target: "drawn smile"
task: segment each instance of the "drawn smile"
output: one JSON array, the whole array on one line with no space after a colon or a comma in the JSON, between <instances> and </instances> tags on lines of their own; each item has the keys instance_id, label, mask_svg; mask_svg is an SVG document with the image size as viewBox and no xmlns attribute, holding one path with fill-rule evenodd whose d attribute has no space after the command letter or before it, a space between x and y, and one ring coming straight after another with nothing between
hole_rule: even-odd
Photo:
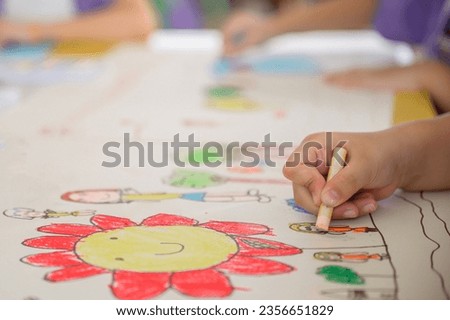
<instances>
[{"instance_id":1,"label":"drawn smile","mask_svg":"<svg viewBox=\"0 0 450 320\"><path fill-rule=\"evenodd\" d=\"M179 249L175 251L166 253L157 253L154 255L171 255L176 254L182 252L185 248L185 246L183 244L177 243L162 242L159 244L164 245L175 245L179 247Z\"/></svg>"}]
</instances>

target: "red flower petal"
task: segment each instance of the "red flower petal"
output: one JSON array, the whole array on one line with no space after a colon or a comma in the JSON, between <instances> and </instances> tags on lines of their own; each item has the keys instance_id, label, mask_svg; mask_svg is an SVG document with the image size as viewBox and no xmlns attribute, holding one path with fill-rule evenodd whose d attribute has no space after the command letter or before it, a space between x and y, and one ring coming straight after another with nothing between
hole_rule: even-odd
<instances>
[{"instance_id":1,"label":"red flower petal","mask_svg":"<svg viewBox=\"0 0 450 320\"><path fill-rule=\"evenodd\" d=\"M48 273L45 278L46 280L54 282L74 280L88 277L108 272L108 270L83 263L83 264L78 265L58 270Z\"/></svg>"},{"instance_id":2,"label":"red flower petal","mask_svg":"<svg viewBox=\"0 0 450 320\"><path fill-rule=\"evenodd\" d=\"M62 251L64 252L59 252L43 253L32 255L22 258L21 261L32 265L46 267L56 267L71 266L81 264L82 262L73 252L69 251Z\"/></svg>"},{"instance_id":3,"label":"red flower petal","mask_svg":"<svg viewBox=\"0 0 450 320\"><path fill-rule=\"evenodd\" d=\"M242 235L244 236L262 234L267 234L272 235L270 228L263 225L250 223L228 222L212 221L208 222L200 225L200 226L215 230L221 232L233 235Z\"/></svg>"},{"instance_id":4,"label":"red flower petal","mask_svg":"<svg viewBox=\"0 0 450 320\"><path fill-rule=\"evenodd\" d=\"M142 221L141 225L148 226L166 226L185 225L190 226L199 224L196 220L188 218L181 216L169 214L161 213L153 216L149 217Z\"/></svg>"},{"instance_id":5,"label":"red flower petal","mask_svg":"<svg viewBox=\"0 0 450 320\"><path fill-rule=\"evenodd\" d=\"M110 286L115 296L120 299L133 300L140 300L153 298L161 294L169 287L170 277L171 273L142 273L122 271L115 271L113 278L113 284Z\"/></svg>"},{"instance_id":6,"label":"red flower petal","mask_svg":"<svg viewBox=\"0 0 450 320\"><path fill-rule=\"evenodd\" d=\"M135 226L136 226L136 223L135 223L129 219L105 215L97 215L90 219L92 223L97 226L104 230L118 229L126 227Z\"/></svg>"},{"instance_id":7,"label":"red flower petal","mask_svg":"<svg viewBox=\"0 0 450 320\"><path fill-rule=\"evenodd\" d=\"M233 289L228 278L219 271L212 269L208 269L204 270L193 271L174 273L172 277L172 287L184 294L194 297L227 297L232 293Z\"/></svg>"},{"instance_id":8,"label":"red flower petal","mask_svg":"<svg viewBox=\"0 0 450 320\"><path fill-rule=\"evenodd\" d=\"M79 236L83 237L102 230L94 226L89 225L75 224L53 224L38 228L38 231L43 232L57 234L63 234L68 235Z\"/></svg>"},{"instance_id":9,"label":"red flower petal","mask_svg":"<svg viewBox=\"0 0 450 320\"><path fill-rule=\"evenodd\" d=\"M281 256L298 254L303 251L300 249L280 242L254 238L244 237L236 237L236 241L238 242L240 250L239 251L239 255L250 256Z\"/></svg>"},{"instance_id":10,"label":"red flower petal","mask_svg":"<svg viewBox=\"0 0 450 320\"><path fill-rule=\"evenodd\" d=\"M217 267L218 269L228 271L237 274L255 275L276 274L291 272L294 268L290 266L280 262L256 258L241 256L236 256L229 261L222 264Z\"/></svg>"},{"instance_id":11,"label":"red flower petal","mask_svg":"<svg viewBox=\"0 0 450 320\"><path fill-rule=\"evenodd\" d=\"M44 236L25 240L22 244L26 246L37 248L46 249L54 249L69 250L73 250L76 244L80 239L80 237L70 236Z\"/></svg>"}]
</instances>

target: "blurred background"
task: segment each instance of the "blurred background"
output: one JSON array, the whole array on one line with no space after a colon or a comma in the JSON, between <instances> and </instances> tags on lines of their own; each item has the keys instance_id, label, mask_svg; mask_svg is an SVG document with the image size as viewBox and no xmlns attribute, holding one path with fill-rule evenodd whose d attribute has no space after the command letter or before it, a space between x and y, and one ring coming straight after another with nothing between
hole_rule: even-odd
<instances>
[{"instance_id":1,"label":"blurred background","mask_svg":"<svg viewBox=\"0 0 450 320\"><path fill-rule=\"evenodd\" d=\"M173 28L178 29L187 28L191 29L206 28L220 28L229 12L236 7L240 8L245 7L267 12L272 10L282 5L286 6L293 3L300 2L310 3L324 0L149 0L160 16L161 28Z\"/></svg>"},{"instance_id":2,"label":"blurred background","mask_svg":"<svg viewBox=\"0 0 450 320\"><path fill-rule=\"evenodd\" d=\"M230 2L227 0L149 0L157 12L159 14L162 28L189 28L193 29L204 28L217 28L221 25L230 9Z\"/></svg>"}]
</instances>

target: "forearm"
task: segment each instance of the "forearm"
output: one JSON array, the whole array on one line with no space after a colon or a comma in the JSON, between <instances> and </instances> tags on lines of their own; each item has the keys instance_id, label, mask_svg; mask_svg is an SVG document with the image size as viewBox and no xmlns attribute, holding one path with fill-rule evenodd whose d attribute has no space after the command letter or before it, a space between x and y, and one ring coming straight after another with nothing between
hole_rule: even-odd
<instances>
[{"instance_id":1,"label":"forearm","mask_svg":"<svg viewBox=\"0 0 450 320\"><path fill-rule=\"evenodd\" d=\"M284 11L277 15L269 19L269 30L273 33L272 36L288 32L315 30L346 29L358 29L368 27L372 21L378 4L378 0L333 0L331 1L322 1L314 5L300 4L294 7Z\"/></svg>"},{"instance_id":2,"label":"forearm","mask_svg":"<svg viewBox=\"0 0 450 320\"><path fill-rule=\"evenodd\" d=\"M148 8L146 3L142 1L130 0L119 0L112 7L105 10L80 16L68 22L58 23L53 24L35 25L32 27L34 40L52 39L57 40L87 38L91 39L114 40L134 40L146 38L149 34L156 26L156 18L152 11Z\"/></svg>"},{"instance_id":3,"label":"forearm","mask_svg":"<svg viewBox=\"0 0 450 320\"><path fill-rule=\"evenodd\" d=\"M399 137L398 144L398 154L397 154L402 172L402 179L399 187L409 191L436 190L450 189L450 114L429 120L414 122L399 126L392 129L392 137Z\"/></svg>"},{"instance_id":4,"label":"forearm","mask_svg":"<svg viewBox=\"0 0 450 320\"><path fill-rule=\"evenodd\" d=\"M441 112L450 112L450 68L449 66L437 61L433 61L429 62L425 62L424 65L425 65L424 72L422 72L422 85L425 90L430 94L436 104L438 108Z\"/></svg>"}]
</instances>

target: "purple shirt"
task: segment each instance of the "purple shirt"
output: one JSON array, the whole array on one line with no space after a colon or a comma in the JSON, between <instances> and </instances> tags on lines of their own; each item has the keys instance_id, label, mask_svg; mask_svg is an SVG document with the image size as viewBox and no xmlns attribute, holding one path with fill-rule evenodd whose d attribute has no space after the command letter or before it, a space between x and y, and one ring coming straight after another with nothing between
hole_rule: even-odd
<instances>
[{"instance_id":1,"label":"purple shirt","mask_svg":"<svg viewBox=\"0 0 450 320\"><path fill-rule=\"evenodd\" d=\"M170 12L168 22L171 28L179 28L198 29L203 26L203 20L200 6L198 0L182 0L177 2Z\"/></svg>"},{"instance_id":2,"label":"purple shirt","mask_svg":"<svg viewBox=\"0 0 450 320\"><path fill-rule=\"evenodd\" d=\"M83 13L102 9L111 5L114 1L115 0L74 0L77 10L79 13Z\"/></svg>"},{"instance_id":3,"label":"purple shirt","mask_svg":"<svg viewBox=\"0 0 450 320\"><path fill-rule=\"evenodd\" d=\"M442 52L442 45L449 36L446 26L448 25L449 16L449 5L450 1L444 0L380 0L374 23L375 28L385 37L392 40L401 41L423 46L427 54L433 58L438 58L448 63L450 60L449 51Z\"/></svg>"},{"instance_id":4,"label":"purple shirt","mask_svg":"<svg viewBox=\"0 0 450 320\"><path fill-rule=\"evenodd\" d=\"M115 1L113 0L74 0L75 6L77 10L77 12L81 13L85 13L88 12L102 9L110 5ZM2 14L3 10L4 4L6 0L0 0L0 15ZM15 0L11 0L9 1L13 1Z\"/></svg>"}]
</instances>

